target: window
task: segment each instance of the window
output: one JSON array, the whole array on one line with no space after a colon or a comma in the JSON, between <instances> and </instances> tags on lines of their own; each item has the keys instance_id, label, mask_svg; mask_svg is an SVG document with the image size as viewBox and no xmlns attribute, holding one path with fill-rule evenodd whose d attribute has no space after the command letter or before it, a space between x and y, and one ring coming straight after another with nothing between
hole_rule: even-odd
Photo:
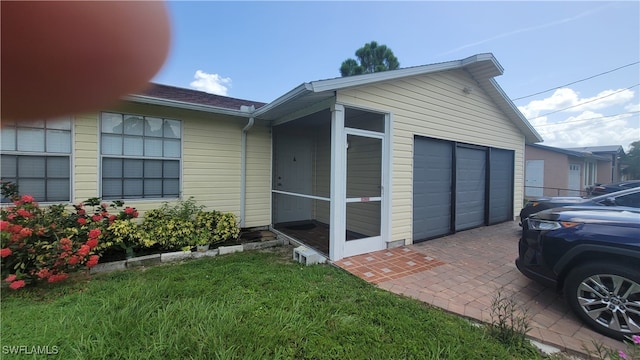
<instances>
[{"instance_id":1,"label":"window","mask_svg":"<svg viewBox=\"0 0 640 360\"><path fill-rule=\"evenodd\" d=\"M590 186L595 184L596 178L596 163L591 161L586 161L585 164L585 172L584 177L585 183L585 187Z\"/></svg>"},{"instance_id":2,"label":"window","mask_svg":"<svg viewBox=\"0 0 640 360\"><path fill-rule=\"evenodd\" d=\"M17 184L20 193L32 195L38 202L71 202L71 167L70 163L71 151L71 119L67 117L52 119L16 123L9 120L3 120L1 132L1 166L0 175L4 181L9 181ZM1 202L9 202L4 197Z\"/></svg>"},{"instance_id":3,"label":"window","mask_svg":"<svg viewBox=\"0 0 640 360\"><path fill-rule=\"evenodd\" d=\"M108 113L101 113L101 158L102 180L102 199L154 198L175 198L179 196L180 182L181 136L181 121L152 117L124 114Z\"/></svg>"},{"instance_id":4,"label":"window","mask_svg":"<svg viewBox=\"0 0 640 360\"><path fill-rule=\"evenodd\" d=\"M636 192L629 194L616 197L615 198L615 205L620 206L639 208L640 208L640 192Z\"/></svg>"}]
</instances>

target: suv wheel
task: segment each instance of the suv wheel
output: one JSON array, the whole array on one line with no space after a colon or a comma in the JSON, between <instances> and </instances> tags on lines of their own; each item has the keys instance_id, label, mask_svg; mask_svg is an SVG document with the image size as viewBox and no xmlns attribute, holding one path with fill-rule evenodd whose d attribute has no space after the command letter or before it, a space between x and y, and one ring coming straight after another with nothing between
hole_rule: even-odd
<instances>
[{"instance_id":1,"label":"suv wheel","mask_svg":"<svg viewBox=\"0 0 640 360\"><path fill-rule=\"evenodd\" d=\"M605 335L621 340L634 334L640 334L640 274L636 271L632 271L631 267L610 263L594 263L581 266L573 270L567 275L564 285L564 293L569 305L576 314L595 330Z\"/></svg>"}]
</instances>

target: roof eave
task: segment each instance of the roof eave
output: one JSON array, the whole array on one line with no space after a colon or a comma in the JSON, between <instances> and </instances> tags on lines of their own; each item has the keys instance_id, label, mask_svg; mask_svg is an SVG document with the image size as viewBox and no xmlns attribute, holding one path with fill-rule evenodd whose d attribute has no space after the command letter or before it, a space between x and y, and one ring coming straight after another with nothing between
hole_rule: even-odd
<instances>
[{"instance_id":1,"label":"roof eave","mask_svg":"<svg viewBox=\"0 0 640 360\"><path fill-rule=\"evenodd\" d=\"M186 102L153 97L142 95L134 95L125 96L123 100L139 103L154 105L165 106L189 110L205 112L226 115L233 116L237 116L245 118L251 115L251 113L246 111L218 107L207 105L203 105Z\"/></svg>"},{"instance_id":2,"label":"roof eave","mask_svg":"<svg viewBox=\"0 0 640 360\"><path fill-rule=\"evenodd\" d=\"M438 72L466 68L482 62L490 61L491 65L490 76L495 76L503 74L503 69L492 54L488 53L484 53L471 56L461 60L457 60L434 64L425 65L389 71L378 72L374 73L323 80L314 81L309 83L313 92L332 91L379 82L393 80L406 77L423 75ZM472 68L468 71L475 72Z\"/></svg>"},{"instance_id":3,"label":"roof eave","mask_svg":"<svg viewBox=\"0 0 640 360\"><path fill-rule=\"evenodd\" d=\"M281 96L266 105L261 107L254 112L254 117L258 118L263 115L276 108L299 98L312 91L311 85L308 83L304 83L300 85Z\"/></svg>"}]
</instances>

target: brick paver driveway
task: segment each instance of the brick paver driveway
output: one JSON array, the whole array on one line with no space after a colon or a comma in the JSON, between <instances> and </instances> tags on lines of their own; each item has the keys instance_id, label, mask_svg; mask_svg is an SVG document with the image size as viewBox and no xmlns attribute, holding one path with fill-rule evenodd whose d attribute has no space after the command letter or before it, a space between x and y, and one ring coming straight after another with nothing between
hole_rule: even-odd
<instances>
[{"instance_id":1,"label":"brick paver driveway","mask_svg":"<svg viewBox=\"0 0 640 360\"><path fill-rule=\"evenodd\" d=\"M537 340L566 351L584 355L586 346L592 350L594 341L616 349L624 349L621 342L602 336L586 327L570 310L562 298L553 289L545 288L522 275L513 263L517 255L517 243L521 231L516 221L474 229L413 245L346 258L335 264L350 272L389 291L415 298L453 313L490 323L490 306L498 288L505 294L512 294L529 314L531 328L528 335Z\"/></svg>"}]
</instances>

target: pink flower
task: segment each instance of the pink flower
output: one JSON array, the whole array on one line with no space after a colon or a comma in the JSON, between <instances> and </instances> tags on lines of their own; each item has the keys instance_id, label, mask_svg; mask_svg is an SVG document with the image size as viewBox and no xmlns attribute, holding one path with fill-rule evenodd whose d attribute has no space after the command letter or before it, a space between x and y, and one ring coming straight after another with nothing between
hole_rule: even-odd
<instances>
[{"instance_id":1,"label":"pink flower","mask_svg":"<svg viewBox=\"0 0 640 360\"><path fill-rule=\"evenodd\" d=\"M45 268L44 268L39 271L38 270L37 276L41 279L47 278L51 276L51 274L49 270Z\"/></svg>"},{"instance_id":2,"label":"pink flower","mask_svg":"<svg viewBox=\"0 0 640 360\"><path fill-rule=\"evenodd\" d=\"M30 212L24 209L18 209L16 213L21 216L27 218L29 218L33 216Z\"/></svg>"},{"instance_id":3,"label":"pink flower","mask_svg":"<svg viewBox=\"0 0 640 360\"><path fill-rule=\"evenodd\" d=\"M78 218L77 221L79 224L84 225L87 223L86 219L84 218Z\"/></svg>"},{"instance_id":4,"label":"pink flower","mask_svg":"<svg viewBox=\"0 0 640 360\"><path fill-rule=\"evenodd\" d=\"M11 289L16 290L25 286L26 284L24 280L16 280L18 281L13 281L9 286Z\"/></svg>"},{"instance_id":5,"label":"pink flower","mask_svg":"<svg viewBox=\"0 0 640 360\"><path fill-rule=\"evenodd\" d=\"M100 229L94 229L90 231L88 235L90 239L97 239L101 234L101 233Z\"/></svg>"},{"instance_id":6,"label":"pink flower","mask_svg":"<svg viewBox=\"0 0 640 360\"><path fill-rule=\"evenodd\" d=\"M92 220L95 222L98 222L102 220L102 216L98 214L92 216Z\"/></svg>"},{"instance_id":7,"label":"pink flower","mask_svg":"<svg viewBox=\"0 0 640 360\"><path fill-rule=\"evenodd\" d=\"M91 249L95 248L98 244L98 240L94 238L87 240L86 245Z\"/></svg>"},{"instance_id":8,"label":"pink flower","mask_svg":"<svg viewBox=\"0 0 640 360\"><path fill-rule=\"evenodd\" d=\"M633 335L632 338L633 342L636 344L640 344L640 335Z\"/></svg>"},{"instance_id":9,"label":"pink flower","mask_svg":"<svg viewBox=\"0 0 640 360\"><path fill-rule=\"evenodd\" d=\"M4 249L0 249L0 256L1 258L5 258L11 255L12 253L11 249L7 248L2 248Z\"/></svg>"},{"instance_id":10,"label":"pink flower","mask_svg":"<svg viewBox=\"0 0 640 360\"><path fill-rule=\"evenodd\" d=\"M108 208L108 204L106 203L101 203L101 207L104 209L107 209Z\"/></svg>"},{"instance_id":11,"label":"pink flower","mask_svg":"<svg viewBox=\"0 0 640 360\"><path fill-rule=\"evenodd\" d=\"M68 264L71 265L75 265L79 263L80 259L78 256L74 255L68 259Z\"/></svg>"},{"instance_id":12,"label":"pink flower","mask_svg":"<svg viewBox=\"0 0 640 360\"><path fill-rule=\"evenodd\" d=\"M87 267L90 268L98 264L99 258L99 256L97 255L92 255L89 259L86 264Z\"/></svg>"},{"instance_id":13,"label":"pink flower","mask_svg":"<svg viewBox=\"0 0 640 360\"><path fill-rule=\"evenodd\" d=\"M83 244L77 252L77 254L84 257L85 256L89 254L90 250L91 250L89 246L85 244L84 246Z\"/></svg>"},{"instance_id":14,"label":"pink flower","mask_svg":"<svg viewBox=\"0 0 640 360\"><path fill-rule=\"evenodd\" d=\"M135 211L135 209L130 207L128 207L124 209L125 214L130 215L132 215Z\"/></svg>"},{"instance_id":15,"label":"pink flower","mask_svg":"<svg viewBox=\"0 0 640 360\"><path fill-rule=\"evenodd\" d=\"M21 228L20 234L22 237L26 237L31 236L33 232L32 231L30 228L23 228L22 230Z\"/></svg>"},{"instance_id":16,"label":"pink flower","mask_svg":"<svg viewBox=\"0 0 640 360\"><path fill-rule=\"evenodd\" d=\"M86 213L87 212L83 209L79 209L77 212L78 215L85 215Z\"/></svg>"},{"instance_id":17,"label":"pink flower","mask_svg":"<svg viewBox=\"0 0 640 360\"><path fill-rule=\"evenodd\" d=\"M628 356L624 351L620 350L618 353L619 357L623 359L628 360Z\"/></svg>"},{"instance_id":18,"label":"pink flower","mask_svg":"<svg viewBox=\"0 0 640 360\"><path fill-rule=\"evenodd\" d=\"M30 203L34 201L34 198L30 195L23 195L21 199L24 203Z\"/></svg>"},{"instance_id":19,"label":"pink flower","mask_svg":"<svg viewBox=\"0 0 640 360\"><path fill-rule=\"evenodd\" d=\"M52 275L48 278L48 282L52 283L62 281L68 278L69 275L64 273L59 273L61 274L56 274Z\"/></svg>"},{"instance_id":20,"label":"pink flower","mask_svg":"<svg viewBox=\"0 0 640 360\"><path fill-rule=\"evenodd\" d=\"M10 274L12 275L7 276L5 279L6 282L10 283L16 280L16 275L14 274Z\"/></svg>"},{"instance_id":21,"label":"pink flower","mask_svg":"<svg viewBox=\"0 0 640 360\"><path fill-rule=\"evenodd\" d=\"M0 220L0 231L4 231L9 229L8 228L10 225L11 224L7 221L2 220L1 222Z\"/></svg>"}]
</instances>

